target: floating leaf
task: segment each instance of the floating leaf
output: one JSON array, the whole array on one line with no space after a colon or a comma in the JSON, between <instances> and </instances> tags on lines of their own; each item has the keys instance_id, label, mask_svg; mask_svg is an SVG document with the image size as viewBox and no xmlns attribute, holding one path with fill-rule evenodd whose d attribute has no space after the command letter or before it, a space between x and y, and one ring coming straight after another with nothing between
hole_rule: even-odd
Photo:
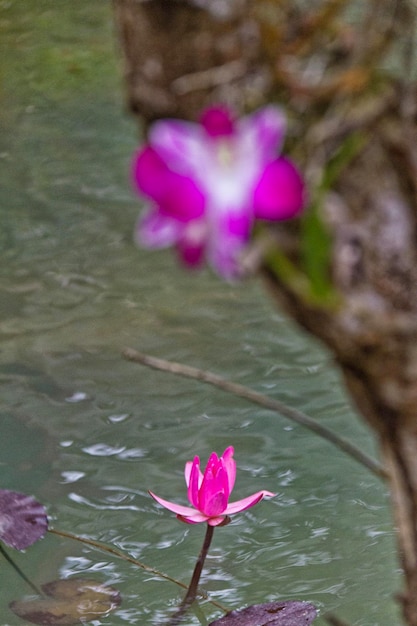
<instances>
[{"instance_id":1,"label":"floating leaf","mask_svg":"<svg viewBox=\"0 0 417 626\"><path fill-rule=\"evenodd\" d=\"M23 550L43 537L48 527L47 517L45 508L31 496L17 492L6 490L0 490L0 539L8 546L19 550Z\"/></svg>"},{"instance_id":2,"label":"floating leaf","mask_svg":"<svg viewBox=\"0 0 417 626\"><path fill-rule=\"evenodd\" d=\"M313 604L300 601L283 601L253 605L241 610L232 611L220 619L210 623L209 626L309 626L317 615L317 611Z\"/></svg>"},{"instance_id":3,"label":"floating leaf","mask_svg":"<svg viewBox=\"0 0 417 626\"><path fill-rule=\"evenodd\" d=\"M63 580L59 580L47 583L41 587L46 597L42 598L30 598L12 602L10 606L11 610L20 617L35 624L41 625L68 626L88 622L104 616L119 606L122 601L119 592L110 586L104 585L93 580L74 578Z\"/></svg>"}]
</instances>

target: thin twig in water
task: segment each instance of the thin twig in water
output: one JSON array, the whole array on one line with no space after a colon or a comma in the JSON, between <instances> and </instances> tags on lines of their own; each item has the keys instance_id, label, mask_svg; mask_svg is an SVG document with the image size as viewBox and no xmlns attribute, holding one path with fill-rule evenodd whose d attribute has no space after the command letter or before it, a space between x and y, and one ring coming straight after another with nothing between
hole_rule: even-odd
<instances>
[{"instance_id":1,"label":"thin twig in water","mask_svg":"<svg viewBox=\"0 0 417 626\"><path fill-rule=\"evenodd\" d=\"M379 477L386 478L388 473L378 462L371 458L350 442L332 431L309 416L274 399L268 397L240 384L229 381L209 371L154 357L129 348L125 348L122 354L127 360L159 370L205 382L230 393L278 413L291 420L307 428L328 441L353 458Z\"/></svg>"},{"instance_id":2,"label":"thin twig in water","mask_svg":"<svg viewBox=\"0 0 417 626\"><path fill-rule=\"evenodd\" d=\"M159 577L174 583L179 586L188 591L189 586L166 574L154 568L149 566L134 558L129 556L115 548L106 545L94 540L79 536L67 531L63 531L53 528L49 528L48 532L64 538L71 539L82 543L113 555ZM210 599L207 593L200 589L198 591L198 595L226 613L230 610L214 600Z\"/></svg>"},{"instance_id":3,"label":"thin twig in water","mask_svg":"<svg viewBox=\"0 0 417 626\"><path fill-rule=\"evenodd\" d=\"M0 551L9 564L14 568L17 573L31 588L37 595L42 596L44 595L41 590L37 588L37 587L24 573L5 550L0 543Z\"/></svg>"}]
</instances>

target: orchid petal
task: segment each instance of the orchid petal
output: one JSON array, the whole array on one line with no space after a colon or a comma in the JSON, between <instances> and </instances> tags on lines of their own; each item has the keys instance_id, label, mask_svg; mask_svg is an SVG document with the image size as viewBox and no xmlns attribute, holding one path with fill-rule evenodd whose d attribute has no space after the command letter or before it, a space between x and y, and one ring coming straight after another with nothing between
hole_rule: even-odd
<instances>
[{"instance_id":1,"label":"orchid petal","mask_svg":"<svg viewBox=\"0 0 417 626\"><path fill-rule=\"evenodd\" d=\"M183 222L187 222L200 217L204 214L206 199L204 194L194 180L188 177L171 172L166 177L166 186L164 195L158 204L163 212Z\"/></svg>"},{"instance_id":2,"label":"orchid petal","mask_svg":"<svg viewBox=\"0 0 417 626\"><path fill-rule=\"evenodd\" d=\"M277 494L271 492L263 490L249 496L245 498L228 504L228 505L224 512L225 515L228 515L240 512L249 508L255 505L265 497L272 497Z\"/></svg>"},{"instance_id":3,"label":"orchid petal","mask_svg":"<svg viewBox=\"0 0 417 626\"><path fill-rule=\"evenodd\" d=\"M202 263L205 251L206 226L203 220L191 220L184 228L179 238L177 247L181 260L187 265L192 266L196 266Z\"/></svg>"},{"instance_id":4,"label":"orchid petal","mask_svg":"<svg viewBox=\"0 0 417 626\"><path fill-rule=\"evenodd\" d=\"M185 506L181 505L175 503L164 499L150 491L148 492L155 501L165 508L178 515L189 517L195 515L196 510L190 507Z\"/></svg>"},{"instance_id":5,"label":"orchid petal","mask_svg":"<svg viewBox=\"0 0 417 626\"><path fill-rule=\"evenodd\" d=\"M149 146L145 146L145 148L135 153L132 162L132 182L141 192L153 199L158 203L164 194L164 190L166 177L169 173L169 169L163 159L158 155L154 149Z\"/></svg>"},{"instance_id":6,"label":"orchid petal","mask_svg":"<svg viewBox=\"0 0 417 626\"><path fill-rule=\"evenodd\" d=\"M285 116L281 109L276 106L270 105L259 110L241 119L237 125L237 136L240 136L241 150L257 155L257 157L264 164L273 158L281 148L285 134L286 126Z\"/></svg>"},{"instance_id":7,"label":"orchid petal","mask_svg":"<svg viewBox=\"0 0 417 626\"><path fill-rule=\"evenodd\" d=\"M137 241L148 247L162 247L174 245L182 262L188 266L200 266L205 258L218 274L228 280L234 280L242 276L239 258L250 237L254 219L283 220L297 216L305 203L304 185L300 173L291 161L277 155L282 146L286 125L284 113L276 106L266 106L236 122L227 106L222 105L208 108L201 116L199 123L176 120L159 120L150 128L149 143L135 155L132 164L132 179L136 188L153 201L154 211L148 212L139 223Z\"/></svg>"},{"instance_id":8,"label":"orchid petal","mask_svg":"<svg viewBox=\"0 0 417 626\"><path fill-rule=\"evenodd\" d=\"M135 232L135 240L138 244L148 248L163 248L176 244L182 231L183 227L181 223L163 214L155 208L151 208L138 219Z\"/></svg>"},{"instance_id":9,"label":"orchid petal","mask_svg":"<svg viewBox=\"0 0 417 626\"><path fill-rule=\"evenodd\" d=\"M205 206L205 196L197 184L192 178L178 174L170 169L164 161L152 147L148 146L134 156L132 167L132 176L134 185L144 194L151 198L159 207L161 211L181 221L187 221L203 215Z\"/></svg>"},{"instance_id":10,"label":"orchid petal","mask_svg":"<svg viewBox=\"0 0 417 626\"><path fill-rule=\"evenodd\" d=\"M197 268L201 266L204 260L204 254L205 250L204 245L191 245L184 239L179 241L177 248L179 255L181 261L187 266L191 268Z\"/></svg>"},{"instance_id":11,"label":"orchid petal","mask_svg":"<svg viewBox=\"0 0 417 626\"><path fill-rule=\"evenodd\" d=\"M252 221L251 213L233 210L228 210L215 219L212 226L215 233L211 240L211 246L207 252L208 259L217 272L227 280L233 280L239 277L241 271L239 265L239 256L249 240Z\"/></svg>"},{"instance_id":12,"label":"orchid petal","mask_svg":"<svg viewBox=\"0 0 417 626\"><path fill-rule=\"evenodd\" d=\"M205 110L200 117L200 122L209 136L213 137L226 136L231 136L234 132L234 122L230 110L224 106L223 107L217 106Z\"/></svg>"},{"instance_id":13,"label":"orchid petal","mask_svg":"<svg viewBox=\"0 0 417 626\"><path fill-rule=\"evenodd\" d=\"M178 173L187 176L194 176L201 165L201 159L202 155L206 150L206 136L202 127L194 123L175 120L159 120L153 126L150 132L150 143L161 158L165 161L169 168Z\"/></svg>"},{"instance_id":14,"label":"orchid petal","mask_svg":"<svg viewBox=\"0 0 417 626\"><path fill-rule=\"evenodd\" d=\"M254 192L253 204L256 217L260 219L273 220L284 220L295 216L300 212L303 207L304 201L304 184L301 176L294 164L288 159L281 157L268 165L265 169Z\"/></svg>"},{"instance_id":15,"label":"orchid petal","mask_svg":"<svg viewBox=\"0 0 417 626\"><path fill-rule=\"evenodd\" d=\"M211 250L208 258L211 265L216 272L224 279L232 282L242 277L242 270L238 261L240 255L244 247L244 243L236 241L233 242L228 242L230 246L226 248L223 246L217 245Z\"/></svg>"},{"instance_id":16,"label":"orchid petal","mask_svg":"<svg viewBox=\"0 0 417 626\"><path fill-rule=\"evenodd\" d=\"M232 238L232 237L245 243L249 240L251 227L252 226L251 211L235 211L229 210L223 222L222 227L224 236Z\"/></svg>"}]
</instances>

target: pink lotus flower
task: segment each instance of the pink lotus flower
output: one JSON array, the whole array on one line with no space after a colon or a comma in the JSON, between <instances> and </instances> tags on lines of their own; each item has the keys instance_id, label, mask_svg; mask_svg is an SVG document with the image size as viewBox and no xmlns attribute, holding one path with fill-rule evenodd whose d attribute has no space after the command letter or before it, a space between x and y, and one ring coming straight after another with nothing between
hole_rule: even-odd
<instances>
[{"instance_id":1,"label":"pink lotus flower","mask_svg":"<svg viewBox=\"0 0 417 626\"><path fill-rule=\"evenodd\" d=\"M266 496L274 496L275 494L265 490L257 492L243 499L229 503L229 498L235 483L236 471L236 464L233 458L234 450L231 445L224 452L220 459L214 451L208 461L203 475L200 469L200 461L197 455L192 462L187 462L185 466L185 479L188 491L188 499L193 507L183 506L163 499L149 491L150 495L160 504L177 515L178 519L190 524L205 522L212 526L218 526L225 521L226 516L243 511L255 505Z\"/></svg>"},{"instance_id":2,"label":"pink lotus flower","mask_svg":"<svg viewBox=\"0 0 417 626\"><path fill-rule=\"evenodd\" d=\"M205 258L219 274L227 279L234 279L240 276L239 257L249 239L255 219L276 221L295 217L302 210L304 202L304 185L300 173L290 160L277 154L281 147L285 132L285 119L281 110L274 106L267 106L252 114L235 121L227 107L211 108L204 112L199 124L176 120L159 120L151 127L148 145L134 155L132 170L133 185L151 201L137 225L136 239L139 244L149 248L176 247L182 261L191 266L200 265Z\"/></svg>"}]
</instances>

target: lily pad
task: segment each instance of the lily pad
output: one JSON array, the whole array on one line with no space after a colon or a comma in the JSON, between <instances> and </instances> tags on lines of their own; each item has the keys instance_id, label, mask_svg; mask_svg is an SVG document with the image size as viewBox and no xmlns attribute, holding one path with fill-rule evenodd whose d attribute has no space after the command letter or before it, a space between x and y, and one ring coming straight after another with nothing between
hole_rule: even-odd
<instances>
[{"instance_id":1,"label":"lily pad","mask_svg":"<svg viewBox=\"0 0 417 626\"><path fill-rule=\"evenodd\" d=\"M18 616L34 624L54 626L68 626L88 622L104 616L119 606L121 602L120 593L112 587L93 580L74 578L54 581L44 584L41 588L46 597L30 598L12 602L9 607Z\"/></svg>"},{"instance_id":2,"label":"lily pad","mask_svg":"<svg viewBox=\"0 0 417 626\"><path fill-rule=\"evenodd\" d=\"M28 547L44 536L48 527L47 517L45 508L31 496L18 492L0 489L0 539L8 546L18 550L22 550Z\"/></svg>"},{"instance_id":3,"label":"lily pad","mask_svg":"<svg viewBox=\"0 0 417 626\"><path fill-rule=\"evenodd\" d=\"M241 610L232 611L225 616L209 624L209 626L309 626L313 621L317 615L317 611L313 604L300 601L283 601L253 605Z\"/></svg>"}]
</instances>

